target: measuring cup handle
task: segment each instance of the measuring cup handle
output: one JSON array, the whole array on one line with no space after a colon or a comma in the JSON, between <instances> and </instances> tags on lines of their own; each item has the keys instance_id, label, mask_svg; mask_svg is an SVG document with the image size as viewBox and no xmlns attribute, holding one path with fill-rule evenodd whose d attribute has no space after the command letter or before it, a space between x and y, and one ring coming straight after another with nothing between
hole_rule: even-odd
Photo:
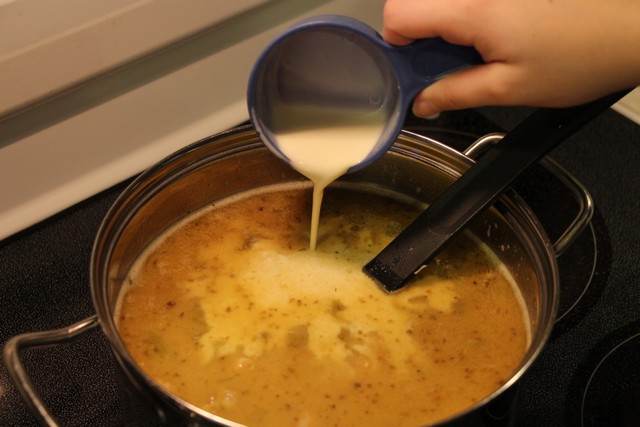
<instances>
[{"instance_id":1,"label":"measuring cup handle","mask_svg":"<svg viewBox=\"0 0 640 427\"><path fill-rule=\"evenodd\" d=\"M97 327L99 323L96 315L62 329L24 334L11 338L6 344L3 351L4 361L8 372L15 386L23 400L40 425L45 425L51 427L55 427L59 424L43 402L24 368L19 354L21 350L48 345L66 343Z\"/></svg>"},{"instance_id":2,"label":"measuring cup handle","mask_svg":"<svg viewBox=\"0 0 640 427\"><path fill-rule=\"evenodd\" d=\"M391 48L391 53L396 61L396 65L405 86L414 96L417 92L448 74L483 63L481 56L474 47L451 44L440 38L420 39L410 45Z\"/></svg>"}]
</instances>

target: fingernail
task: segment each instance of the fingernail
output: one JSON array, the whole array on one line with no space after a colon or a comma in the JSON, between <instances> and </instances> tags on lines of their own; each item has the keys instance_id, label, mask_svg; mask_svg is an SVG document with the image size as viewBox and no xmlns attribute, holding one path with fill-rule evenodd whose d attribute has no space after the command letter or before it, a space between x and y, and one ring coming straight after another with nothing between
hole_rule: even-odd
<instances>
[{"instance_id":1,"label":"fingernail","mask_svg":"<svg viewBox=\"0 0 640 427\"><path fill-rule=\"evenodd\" d=\"M422 118L433 119L437 118L440 112L434 106L431 102L427 101L418 101L413 104L413 113L417 116Z\"/></svg>"}]
</instances>

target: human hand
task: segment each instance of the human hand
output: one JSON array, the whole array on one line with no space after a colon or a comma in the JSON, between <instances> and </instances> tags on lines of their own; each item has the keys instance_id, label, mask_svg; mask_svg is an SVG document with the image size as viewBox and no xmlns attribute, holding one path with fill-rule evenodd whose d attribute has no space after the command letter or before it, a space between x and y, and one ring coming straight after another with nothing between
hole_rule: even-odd
<instances>
[{"instance_id":1,"label":"human hand","mask_svg":"<svg viewBox=\"0 0 640 427\"><path fill-rule=\"evenodd\" d=\"M417 39L439 36L454 44L474 46L482 56L485 64L451 74L423 90L414 100L414 114L425 117L442 111L492 105L515 105L561 107L583 103L615 91L640 85L640 0L610 0L606 2L595 0L387 0L384 11L383 38L391 44L406 45Z\"/></svg>"}]
</instances>

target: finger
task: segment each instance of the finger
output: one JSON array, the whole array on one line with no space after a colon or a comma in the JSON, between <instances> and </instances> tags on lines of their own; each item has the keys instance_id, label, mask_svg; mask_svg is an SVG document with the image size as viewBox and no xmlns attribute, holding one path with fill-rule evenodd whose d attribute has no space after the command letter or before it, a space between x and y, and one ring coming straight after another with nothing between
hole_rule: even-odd
<instances>
[{"instance_id":1,"label":"finger","mask_svg":"<svg viewBox=\"0 0 640 427\"><path fill-rule=\"evenodd\" d=\"M391 44L404 45L418 39L434 37L442 37L453 43L471 45L473 36L469 31L468 18L460 9L460 2L448 2L445 8L440 1L420 0L386 0L383 15L383 27L382 34L384 39Z\"/></svg>"},{"instance_id":2,"label":"finger","mask_svg":"<svg viewBox=\"0 0 640 427\"><path fill-rule=\"evenodd\" d=\"M400 46L408 45L416 40L414 38L406 37L400 34L396 33L390 29L385 27L382 34L385 41L393 45Z\"/></svg>"},{"instance_id":3,"label":"finger","mask_svg":"<svg viewBox=\"0 0 640 427\"><path fill-rule=\"evenodd\" d=\"M428 18L432 16L429 12L431 2L423 0L422 1L410 0L387 0L384 7L383 16L383 29L382 34L385 41L395 45L405 45L417 39L436 36L437 32L433 27L432 20Z\"/></svg>"},{"instance_id":4,"label":"finger","mask_svg":"<svg viewBox=\"0 0 640 427\"><path fill-rule=\"evenodd\" d=\"M449 75L426 88L416 96L413 106L413 113L420 117L427 117L444 111L457 110L494 105L515 105L519 95L516 88L511 88L509 82L514 81L508 70L502 63L491 63L454 73Z\"/></svg>"}]
</instances>

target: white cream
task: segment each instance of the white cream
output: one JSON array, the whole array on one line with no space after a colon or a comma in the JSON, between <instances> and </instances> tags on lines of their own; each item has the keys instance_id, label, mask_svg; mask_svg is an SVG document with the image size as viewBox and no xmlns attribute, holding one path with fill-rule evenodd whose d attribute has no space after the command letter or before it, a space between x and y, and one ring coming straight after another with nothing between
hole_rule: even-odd
<instances>
[{"instance_id":1,"label":"white cream","mask_svg":"<svg viewBox=\"0 0 640 427\"><path fill-rule=\"evenodd\" d=\"M310 250L314 251L317 244L317 234L322 197L324 189L353 166L363 161L376 145L385 125L385 115L378 111L364 113L316 108L297 108L280 115L282 122L275 136L278 146L296 170L310 179L314 183L310 241Z\"/></svg>"}]
</instances>

